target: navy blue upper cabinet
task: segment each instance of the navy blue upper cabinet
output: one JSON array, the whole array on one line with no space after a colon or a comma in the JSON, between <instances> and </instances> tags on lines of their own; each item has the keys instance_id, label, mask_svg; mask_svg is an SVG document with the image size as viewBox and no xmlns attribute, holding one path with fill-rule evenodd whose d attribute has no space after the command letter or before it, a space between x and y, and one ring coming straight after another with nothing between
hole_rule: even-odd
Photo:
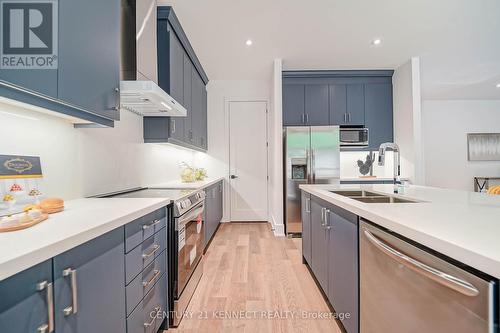
<instances>
[{"instance_id":1,"label":"navy blue upper cabinet","mask_svg":"<svg viewBox=\"0 0 500 333\"><path fill-rule=\"evenodd\" d=\"M59 2L59 60L58 83L58 98L76 107L113 119L119 119L119 108L120 52L120 0L88 0L84 1L76 0L64 0Z\"/></svg>"},{"instance_id":2,"label":"navy blue upper cabinet","mask_svg":"<svg viewBox=\"0 0 500 333\"><path fill-rule=\"evenodd\" d=\"M58 2L57 57L57 69L49 70L37 69L33 70L19 69L0 70L0 82L14 83L17 87L6 84L0 84L0 95L15 100L88 121L108 126L113 126L113 120L119 119L120 44L120 16L121 0L90 0L86 1L72 0L62 0Z\"/></svg>"},{"instance_id":3,"label":"navy blue upper cabinet","mask_svg":"<svg viewBox=\"0 0 500 333\"><path fill-rule=\"evenodd\" d=\"M167 6L159 6L157 10L158 16L157 34L158 42L158 66L159 86L166 91L187 109L187 117L169 117L167 121L149 117L144 117L145 128L144 133L144 142L167 142L203 151L208 150L207 139L206 91L205 86L209 81L177 18L171 7ZM164 134L159 133L160 129Z\"/></svg>"},{"instance_id":4,"label":"navy blue upper cabinet","mask_svg":"<svg viewBox=\"0 0 500 333\"><path fill-rule=\"evenodd\" d=\"M123 228L119 228L57 256L53 260L55 304L55 322L58 333L78 333L97 332L120 333L126 332L125 301L124 232Z\"/></svg>"},{"instance_id":5,"label":"navy blue upper cabinet","mask_svg":"<svg viewBox=\"0 0 500 333\"><path fill-rule=\"evenodd\" d=\"M13 276L1 282L0 283L0 332L18 333L35 332L48 332L54 325L48 321L53 312L51 305L53 294L52 271L52 261L48 260Z\"/></svg>"},{"instance_id":6,"label":"navy blue upper cabinet","mask_svg":"<svg viewBox=\"0 0 500 333\"><path fill-rule=\"evenodd\" d=\"M305 86L305 124L313 126L320 126L329 123L329 88L327 84L311 84Z\"/></svg>"},{"instance_id":7,"label":"navy blue upper cabinet","mask_svg":"<svg viewBox=\"0 0 500 333\"><path fill-rule=\"evenodd\" d=\"M282 93L283 95L283 126L296 126L305 124L305 85L301 84L284 84Z\"/></svg>"},{"instance_id":8,"label":"navy blue upper cabinet","mask_svg":"<svg viewBox=\"0 0 500 333\"><path fill-rule=\"evenodd\" d=\"M330 125L362 126L365 124L364 88L363 84L334 84L329 86L330 92L330 102L329 106L330 118Z\"/></svg>"},{"instance_id":9,"label":"navy blue upper cabinet","mask_svg":"<svg viewBox=\"0 0 500 333\"><path fill-rule=\"evenodd\" d=\"M181 103L184 101L184 82L185 82L183 70L185 55L184 50L178 38L170 25L168 25L169 49L169 64L164 68L169 71L169 80L165 83L168 85L168 89L165 89L175 100ZM162 81L160 84L164 86Z\"/></svg>"},{"instance_id":10,"label":"navy blue upper cabinet","mask_svg":"<svg viewBox=\"0 0 500 333\"><path fill-rule=\"evenodd\" d=\"M347 121L343 124L350 125L361 126L365 125L365 117L364 84L346 84L346 119Z\"/></svg>"},{"instance_id":11,"label":"navy blue upper cabinet","mask_svg":"<svg viewBox=\"0 0 500 333\"><path fill-rule=\"evenodd\" d=\"M369 136L370 148L373 150L377 150L382 142L393 142L393 111L392 84L388 83L374 83L372 84L365 84L365 121L366 125L369 129Z\"/></svg>"},{"instance_id":12,"label":"navy blue upper cabinet","mask_svg":"<svg viewBox=\"0 0 500 333\"><path fill-rule=\"evenodd\" d=\"M330 123L328 124L335 125L342 125L347 123L347 104L346 106L347 98L347 89L345 84L333 84L329 86L329 103Z\"/></svg>"}]
</instances>

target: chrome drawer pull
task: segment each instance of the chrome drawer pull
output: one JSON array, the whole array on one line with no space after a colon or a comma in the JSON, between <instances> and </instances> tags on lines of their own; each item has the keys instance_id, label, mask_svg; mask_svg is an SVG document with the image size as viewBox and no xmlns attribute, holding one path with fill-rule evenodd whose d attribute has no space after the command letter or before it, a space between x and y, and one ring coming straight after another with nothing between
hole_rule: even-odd
<instances>
[{"instance_id":1,"label":"chrome drawer pull","mask_svg":"<svg viewBox=\"0 0 500 333\"><path fill-rule=\"evenodd\" d=\"M152 227L153 227L161 221L159 220L154 220L152 223L144 225L142 227L143 230L146 230Z\"/></svg>"},{"instance_id":2,"label":"chrome drawer pull","mask_svg":"<svg viewBox=\"0 0 500 333\"><path fill-rule=\"evenodd\" d=\"M77 285L76 270L71 268L68 268L62 271L64 272L62 273L63 277L70 277L72 296L72 305L67 307L63 309L64 316L68 316L72 314L76 314L78 310L78 302Z\"/></svg>"},{"instance_id":3,"label":"chrome drawer pull","mask_svg":"<svg viewBox=\"0 0 500 333\"><path fill-rule=\"evenodd\" d=\"M153 270L154 274L153 275L149 281L143 281L142 284L144 288L145 288L152 284L157 278L160 275L161 271L159 270Z\"/></svg>"},{"instance_id":4,"label":"chrome drawer pull","mask_svg":"<svg viewBox=\"0 0 500 333\"><path fill-rule=\"evenodd\" d=\"M157 318L156 319L157 314L161 307L159 306L158 306L154 308L154 310L150 312L150 317L152 317L152 320L149 322L143 324L145 328L152 326L153 326ZM155 313L155 314L153 317L152 314Z\"/></svg>"},{"instance_id":5,"label":"chrome drawer pull","mask_svg":"<svg viewBox=\"0 0 500 333\"><path fill-rule=\"evenodd\" d=\"M144 253L142 254L142 258L145 259L150 257L156 253L160 247L161 246L156 244L152 247L153 249L148 253Z\"/></svg>"},{"instance_id":6,"label":"chrome drawer pull","mask_svg":"<svg viewBox=\"0 0 500 333\"><path fill-rule=\"evenodd\" d=\"M42 325L38 327L37 332L40 333L50 333L54 332L54 319L53 306L54 308L53 299L53 284L46 281L44 281L37 284L36 287L37 291L41 292L45 290L46 292L47 313L48 323Z\"/></svg>"},{"instance_id":7,"label":"chrome drawer pull","mask_svg":"<svg viewBox=\"0 0 500 333\"><path fill-rule=\"evenodd\" d=\"M364 235L369 241L385 254L392 258L399 263L419 274L420 274L440 284L467 296L473 297L479 295L479 290L469 283L457 277L450 275L435 268L427 265L391 247L379 239L368 230L364 229Z\"/></svg>"}]
</instances>

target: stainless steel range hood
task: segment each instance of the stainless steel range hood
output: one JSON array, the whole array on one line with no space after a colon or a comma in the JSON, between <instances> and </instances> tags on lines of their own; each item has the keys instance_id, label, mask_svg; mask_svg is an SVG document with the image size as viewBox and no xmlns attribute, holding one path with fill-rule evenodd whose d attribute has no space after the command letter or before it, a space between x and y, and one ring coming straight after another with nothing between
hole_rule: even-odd
<instances>
[{"instance_id":1,"label":"stainless steel range hood","mask_svg":"<svg viewBox=\"0 0 500 333\"><path fill-rule=\"evenodd\" d=\"M122 0L122 30L121 53L121 74L120 89L121 107L137 114L145 116L187 116L187 110L158 85L157 33L157 5L156 0Z\"/></svg>"}]
</instances>

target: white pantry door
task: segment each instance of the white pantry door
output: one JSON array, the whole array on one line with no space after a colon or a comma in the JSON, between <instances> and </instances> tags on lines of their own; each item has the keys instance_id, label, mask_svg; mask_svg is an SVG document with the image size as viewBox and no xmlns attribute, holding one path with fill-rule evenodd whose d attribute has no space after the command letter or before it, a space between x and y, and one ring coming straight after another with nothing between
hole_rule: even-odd
<instances>
[{"instance_id":1,"label":"white pantry door","mask_svg":"<svg viewBox=\"0 0 500 333\"><path fill-rule=\"evenodd\" d=\"M267 221L268 211L267 166L267 103L263 101L230 101L229 105L230 145L230 162L231 216L231 221Z\"/></svg>"}]
</instances>

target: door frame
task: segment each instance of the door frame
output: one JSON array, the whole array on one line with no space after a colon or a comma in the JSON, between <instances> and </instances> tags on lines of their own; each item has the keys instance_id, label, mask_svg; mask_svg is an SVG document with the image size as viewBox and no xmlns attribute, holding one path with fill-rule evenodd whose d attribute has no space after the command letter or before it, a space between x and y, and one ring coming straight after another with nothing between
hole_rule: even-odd
<instances>
[{"instance_id":1,"label":"door frame","mask_svg":"<svg viewBox=\"0 0 500 333\"><path fill-rule=\"evenodd\" d=\"M231 180L230 178L231 172L231 112L230 107L231 103L249 103L254 102L265 103L266 109L265 125L266 127L265 134L266 132L266 143L267 141L266 150L266 198L267 196L266 205L266 216L267 220L264 222L269 222L269 195L270 197L269 188L269 162L270 158L269 153L269 102L267 99L257 98L254 99L250 98L229 98L225 100L225 110L226 118L225 120L228 128L227 135L228 139L227 156L228 165L227 169L227 173L229 188L227 197L229 205L227 206L228 210L227 214L231 223L232 219L232 205L231 201L233 189L231 185Z\"/></svg>"}]
</instances>

